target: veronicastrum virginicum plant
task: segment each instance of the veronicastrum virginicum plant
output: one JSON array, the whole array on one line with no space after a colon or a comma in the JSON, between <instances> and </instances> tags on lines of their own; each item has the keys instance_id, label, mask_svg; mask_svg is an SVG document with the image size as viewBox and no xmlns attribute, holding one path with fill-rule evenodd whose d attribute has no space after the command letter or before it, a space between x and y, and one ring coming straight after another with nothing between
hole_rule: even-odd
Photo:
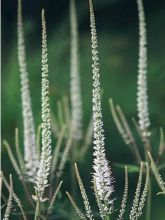
<instances>
[{"instance_id":1,"label":"veronicastrum virginicum plant","mask_svg":"<svg viewBox=\"0 0 165 220\"><path fill-rule=\"evenodd\" d=\"M80 69L79 65L80 61L79 54L79 40L77 18L75 0L70 0L70 8L69 12L70 16L70 60L70 100L68 100L67 96L64 96L61 101L57 101L57 116L51 111L51 126L53 133L55 137L59 137L59 142L66 142L66 147L63 153L63 158L58 166L57 161L60 155L59 153L61 146L60 144L57 144L57 148L55 148L54 154L55 156L53 160L53 165L51 171L50 180L53 184L55 178L54 177L54 172L58 177L61 176L67 159L72 163L76 161L83 161L87 152L92 141L93 124L92 117L90 119L88 125L84 130L83 119L83 110L81 82L80 73ZM71 169L71 180L74 186L74 169ZM75 185L72 190L75 191Z\"/></svg>"},{"instance_id":2,"label":"veronicastrum virginicum plant","mask_svg":"<svg viewBox=\"0 0 165 220\"><path fill-rule=\"evenodd\" d=\"M161 188L162 192L164 192L164 184L162 179L158 172L158 167L157 169L151 156L151 152L152 150L150 140L151 135L149 111L148 105L147 82L147 34L145 16L144 8L142 0L137 0L138 15L139 21L139 55L138 66L137 89L137 109L138 123L133 117L133 122L142 142L144 151L144 155L140 155L139 148L135 139L125 116L120 106L119 105L115 106L113 103L112 99L110 99L110 106L112 115L117 128L126 145L128 145L137 163L140 164L142 160L147 162L150 164L158 183ZM157 158L157 164L161 169L160 161L165 151L164 132L162 128L160 128L160 141ZM151 207L152 189L151 191L152 183L150 177L149 186L149 190L147 202L146 220L150 220L151 216ZM121 167L125 166L121 164L117 165ZM132 168L133 166L131 165L128 167Z\"/></svg>"},{"instance_id":3,"label":"veronicastrum virginicum plant","mask_svg":"<svg viewBox=\"0 0 165 220\"><path fill-rule=\"evenodd\" d=\"M37 172L39 161L39 155L37 154L36 141L36 137L34 125L34 121L33 117L31 101L29 85L28 73L27 69L26 60L26 55L24 39L24 32L23 27L21 1L19 0L18 3L18 16L17 25L18 43L18 60L20 72L21 86L22 111L23 116L24 138L24 156L26 168L27 175L33 183Z\"/></svg>"},{"instance_id":4,"label":"veronicastrum virginicum plant","mask_svg":"<svg viewBox=\"0 0 165 220\"><path fill-rule=\"evenodd\" d=\"M92 65L93 79L93 89L92 93L93 97L92 101L93 107L93 142L94 154L93 168L94 170L92 178L93 182L93 186L97 204L99 209L99 217L104 220L108 220L113 219L114 205L114 198L111 196L114 191L114 179L112 175L110 166L108 160L106 159L105 148L104 135L102 115L100 92L100 74L99 65L97 35L96 31L95 18L93 8L92 0L89 0L90 12L91 41L92 53L92 59L93 61ZM142 214L142 211L145 204L146 198L148 193L149 179L149 172L148 163L146 163L146 178L144 188L141 193L142 183L142 177L144 166L142 162L141 164L137 185L129 216L129 220L139 219ZM85 214L81 211L72 197L67 191L66 193L80 219L91 219L89 220L97 219L95 212L92 211L85 189L84 185L80 176L77 165L75 164L76 175L79 186L84 204L85 210ZM121 206L117 220L123 219L124 214L127 202L128 190L128 179L127 168L125 168L125 186Z\"/></svg>"},{"instance_id":5,"label":"veronicastrum virginicum plant","mask_svg":"<svg viewBox=\"0 0 165 220\"><path fill-rule=\"evenodd\" d=\"M85 210L85 213L80 209L69 192L66 192L67 195L72 205L80 219L86 220L88 219L92 220L96 219L100 219L107 220L114 219L120 220L125 219L124 213L125 215L126 208L128 204L127 197L128 199L128 174L127 167L125 167L125 183L124 190L121 202L121 206L117 216L118 217L114 218L113 214L113 210L111 208L111 213L105 213L105 209L104 211L96 186L96 182L94 178L93 181L93 187L94 193L96 197L96 202L98 206L99 212L93 211L90 205L86 191L78 169L77 164L75 164L75 170L78 183L83 201ZM136 188L133 201L132 202L129 216L126 219L135 220L139 219L141 217L142 213L146 201L147 193L148 195L149 175L149 168L147 162L145 167L146 173L145 181L143 191L142 188L142 176L144 168L144 165L145 164L141 163L139 174L139 175Z\"/></svg>"},{"instance_id":6,"label":"veronicastrum virginicum plant","mask_svg":"<svg viewBox=\"0 0 165 220\"><path fill-rule=\"evenodd\" d=\"M46 25L44 11L42 11L42 89L41 93L42 101L42 124L39 128L36 137L34 129L34 122L32 112L30 93L26 59L23 28L22 13L22 4L21 0L18 0L18 22L17 26L18 34L18 58L20 70L21 86L22 107L24 127L24 156L23 158L19 142L19 136L18 129L16 129L15 134L16 158L10 146L7 141L3 141L6 148L10 159L14 168L20 179L29 202L29 209L32 210L29 215L35 215L35 219L46 218L52 214L54 210L54 203L61 186L62 182L58 182L61 175L68 157L68 153L72 143L71 132L70 132L66 141L64 142L65 125L59 132L55 148L52 153L51 134L51 121L49 99L49 91L48 68L47 42ZM20 208L23 219L27 219L22 204L17 195L13 191L13 197L9 196L9 201L6 209L6 213L10 213L11 198L15 201L18 207ZM2 180L5 184L6 188L11 192L11 187L2 173ZM61 145L65 145L61 157L58 156L61 152ZM40 132L41 134L41 138L42 146L40 151ZM42 203L45 203L45 207L42 211L43 206ZM54 192L55 184L57 188ZM33 193L35 187L35 195ZM4 215L9 217L9 214Z\"/></svg>"},{"instance_id":7,"label":"veronicastrum virginicum plant","mask_svg":"<svg viewBox=\"0 0 165 220\"><path fill-rule=\"evenodd\" d=\"M83 135L82 126L83 128L82 121L83 117L82 106L81 84L79 68L79 64L78 47L78 35L77 18L75 6L75 2L76 1L72 0L70 2L70 15L71 43L70 54L71 52L70 61L70 89L71 109L71 121L73 129L74 139L79 140L81 140Z\"/></svg>"},{"instance_id":8,"label":"veronicastrum virginicum plant","mask_svg":"<svg viewBox=\"0 0 165 220\"><path fill-rule=\"evenodd\" d=\"M57 117L53 115L53 119L56 125L52 124L52 125L55 135L57 134L59 129L65 124L67 128L70 128L70 124L72 127L73 137L76 147L78 150L77 154L85 155L86 152L91 142L92 130L92 120L89 121L89 124L87 128L85 133L84 134L83 127L83 111L82 94L80 73L80 69L79 46L79 39L77 19L75 0L70 0L70 8L69 12L70 16L70 68L70 107L69 105L67 97L64 96L61 102L59 101L57 104ZM67 135L67 130L66 133ZM79 147L77 146L80 145Z\"/></svg>"},{"instance_id":9,"label":"veronicastrum virginicum plant","mask_svg":"<svg viewBox=\"0 0 165 220\"><path fill-rule=\"evenodd\" d=\"M105 151L104 133L103 126L102 112L101 103L100 82L99 63L98 53L97 46L98 48L95 20L93 8L92 1L89 1L90 7L90 22L91 30L92 58L93 62L92 66L93 78L93 92L92 90L93 97L92 101L93 107L93 133L94 143L93 141L94 149L94 161L93 163L94 173L93 177L96 185L96 188L100 202L100 209L103 210L104 215L106 215L110 214L113 210L113 199L111 198L111 194L112 194L114 190L113 179L111 172L110 166L106 158Z\"/></svg>"},{"instance_id":10,"label":"veronicastrum virginicum plant","mask_svg":"<svg viewBox=\"0 0 165 220\"><path fill-rule=\"evenodd\" d=\"M93 188L98 208L98 213L92 210L90 203L76 163L75 170L77 179L84 204L85 210L85 214L80 210L70 194L66 192L80 219L102 219L106 220L115 219L125 219L124 215L126 210L129 186L128 183L128 173L129 167L125 166L125 185L120 209L117 218L114 218L115 213L114 188L114 179L112 175L110 166L105 153L104 133L102 115L100 87L100 76L97 38L95 20L92 2L93 1L89 0L90 10L91 41L92 47L93 97L92 101L93 105L93 118L90 122L85 136L83 133L82 114L82 104L80 84L78 46L78 36L76 12L74 0L70 0L71 45L71 61L70 65L71 75L70 91L71 101L71 113L70 113L68 101L65 97L62 102L58 102L58 115L56 125L50 121L55 118L51 117L49 101L48 59L46 25L44 9L42 12L42 113L42 125L39 127L37 137L35 133L31 102L25 51L21 4L21 0L18 0L18 56L20 72L24 133L24 157L22 154L19 143L18 129L16 129L15 136L15 140L17 159L15 157L9 144L5 141L4 142L13 166L21 181L29 201L31 213L28 214L29 210L25 211L22 203L14 191L12 178L10 175L10 184L2 173L0 179L0 185L4 184L9 192L9 196L8 201L2 194L2 198L6 201L6 207L3 219L8 220L12 212L12 206L17 205L20 210L22 219L29 219L30 214L36 219L48 219L54 211L54 204L58 193L62 184L59 180L65 165L69 151L74 142L75 147L80 146L80 155L85 154L91 141L92 131L93 129L93 146L94 150L93 173L92 178ZM137 0L139 17L139 31L140 35L139 60L138 87L137 105L138 109L138 124L134 121L137 130L145 147L145 158L146 162L142 162L141 156L136 143L123 112L119 106L115 107L111 100L111 108L113 117L118 129L124 140L130 147L134 155L140 166L137 184L129 215L125 218L132 220L137 219L141 217L148 193L151 195L150 186L151 182L149 168L149 163L151 160L151 168L160 187L161 191L159 194L164 194L165 190L164 182L154 161L151 155L150 138L151 133L149 128L150 122L148 110L147 81L147 55L145 19L143 5L141 0ZM161 141L158 156L159 161L164 151L164 145L163 132L161 128ZM55 131L57 143L52 153L51 129ZM65 147L60 158L61 144L65 144ZM144 187L142 190L142 185L143 173L145 173L145 180ZM72 159L78 160L77 152ZM42 143L40 154L40 132ZM56 189L54 193L54 185L56 185ZM149 213L146 218L149 219ZM35 195L33 193L35 187Z\"/></svg>"},{"instance_id":11,"label":"veronicastrum virginicum plant","mask_svg":"<svg viewBox=\"0 0 165 220\"><path fill-rule=\"evenodd\" d=\"M51 206L47 214L51 214L53 209L53 201L55 198L59 189L53 194L54 188L63 172L73 140L76 140L75 131L70 128L75 127L71 124L78 123L81 127L82 122L81 121L82 107L78 105L78 100L72 97L72 116L70 116L68 101L65 96L62 102L58 102L58 111L57 122L54 126L50 119L52 119L50 111L48 94L49 90L48 72L46 32L46 23L43 14L42 19L42 97L42 118L43 122L41 126L38 127L37 138L35 132L31 101L28 75L26 57L24 34L22 16L22 4L21 0L18 0L18 20L17 24L18 42L18 60L20 72L21 86L22 110L23 114L24 136L24 157L22 154L19 142L19 133L17 128L15 132L15 142L17 158L16 159L13 152L7 141L3 141L6 148L10 159L14 168L20 179L29 202L34 209L35 207L34 200L37 200L36 219L40 215L38 205L48 199L45 195L45 189L49 192L49 200L52 199ZM70 1L71 37L72 40L71 45L71 71L75 79L71 79L71 90L74 90L74 85L80 92L78 76L78 34L76 22L76 13L74 1ZM92 123L91 120L81 143L81 154L85 155L86 152L91 142L92 130ZM51 128L53 132L56 125L58 128L55 132L55 136L57 140L56 146L51 153ZM35 185L36 195L31 196L31 182ZM42 148L40 151L40 135L42 140ZM49 189L46 189L48 185L48 178L50 183ZM58 126L58 121L60 122L60 126ZM61 149L63 144L65 147ZM8 183L6 179L6 187ZM72 117L76 114L75 118ZM74 120L74 123L70 122ZM62 156L58 156L61 154L62 152ZM61 181L59 185L61 187Z\"/></svg>"},{"instance_id":12,"label":"veronicastrum virginicum plant","mask_svg":"<svg viewBox=\"0 0 165 220\"><path fill-rule=\"evenodd\" d=\"M88 125L84 130L83 119L83 110L81 82L80 73L80 69L79 65L80 61L79 54L79 42L78 27L75 0L69 0L70 8L69 12L70 16L70 97L69 104L67 97L63 97L62 101L57 101L57 117L52 112L52 122L51 124L53 132L55 136L60 136L59 131L65 129L65 132L63 134L63 140L70 140L71 144L65 146L69 146L63 154L64 162L66 161L66 157L70 152L68 160L72 163L78 161L83 161L87 152L92 141L93 123L92 116L90 119ZM58 167L58 170L50 171L56 172L58 176L62 174L63 166L64 163L61 162ZM74 186L72 191L75 191L74 179L74 169L71 169L71 180ZM56 148L54 155L56 155L59 148ZM55 165L57 161L57 156L53 163ZM51 178L51 182L53 182L53 178Z\"/></svg>"},{"instance_id":13,"label":"veronicastrum virginicum plant","mask_svg":"<svg viewBox=\"0 0 165 220\"><path fill-rule=\"evenodd\" d=\"M45 14L43 9L42 11L42 83L41 81L42 88L41 92L42 104L42 110L41 108L42 116L42 147L40 161L39 168L37 172L37 177L35 183L36 194L35 198L37 201L36 210L36 214L35 218L36 220L39 215L40 207L39 208L40 202L44 202L47 198L44 198L44 194L45 190L48 186L48 177L50 172L52 156L51 143L52 145L51 136L50 113L49 94L49 87L48 72L49 74L48 65L47 42L47 36L46 27Z\"/></svg>"}]
</instances>

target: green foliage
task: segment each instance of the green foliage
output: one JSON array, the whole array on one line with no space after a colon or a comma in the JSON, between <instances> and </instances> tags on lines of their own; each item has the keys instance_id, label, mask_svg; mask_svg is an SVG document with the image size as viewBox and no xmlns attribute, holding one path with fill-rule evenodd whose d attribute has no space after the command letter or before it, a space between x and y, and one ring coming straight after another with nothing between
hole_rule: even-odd
<instances>
[{"instance_id":1,"label":"green foliage","mask_svg":"<svg viewBox=\"0 0 165 220\"><path fill-rule=\"evenodd\" d=\"M147 160L148 163L141 174L146 176L143 190L137 189L142 193L136 197L136 204L135 206L137 218L144 218L141 216L147 195L151 193L150 189L150 185L154 186L152 196L153 207L158 210L151 216L155 220L164 218L164 196L155 197L155 193L156 189L151 177L151 169L162 191L157 194L164 194L164 186L163 175L159 176L164 170L164 135L163 128L160 129L160 144L157 148L158 136L155 128L161 123L161 127L165 122L163 115L164 78L162 68L164 64L164 51L161 43L164 42L162 23L164 12L161 6L158 14L151 12L151 16L147 18L149 28L148 35L150 48L148 73L150 103L150 107L152 127L151 132L152 154L156 162L152 158L151 154L144 155L144 144L148 144L142 137L139 127L134 119L134 123L137 133L135 133L126 117L131 118L135 111L135 91L137 51L137 40L135 35L137 27L131 18L132 24L125 29L118 27L116 29L108 23L110 30L110 34L105 30L100 21L99 27L100 57L100 68L102 72L101 80L101 84L104 89L104 94L102 99L103 109L103 116L106 133L106 145L111 138L111 159L115 166L124 169L126 164L128 173L137 173L142 170L139 168L140 160ZM85 191L84 187L90 180L89 170L91 158L87 152L91 144L92 128L93 121L91 115L91 86L89 38L89 29L87 35L83 25L87 27L86 23L87 17L83 20L88 11L86 6L77 13L80 20L79 44L80 50L80 71L82 88L84 136L82 141L78 145L77 151L72 154L71 150L73 145L78 144L72 143L72 133L70 127L70 104L68 99L69 87L69 38L67 38L69 28L67 23L68 15L64 20L52 25L52 33L49 28L49 39L48 43L49 55L50 84L51 114L51 128L54 135L52 145L53 159L48 187L45 192L44 198L48 198L43 203L39 214L41 219L64 219L76 219L73 213L69 211L69 206L63 192L65 189L73 191L76 201L79 203L81 199L77 194L75 184L69 180L70 167L67 162L73 163L78 160L82 175L82 180L79 174L78 168L76 168L76 172L85 207L86 213L85 215L74 201L71 195L67 191L67 194L73 206L81 219L85 219L89 218L89 204L88 200L91 201L92 194L89 189ZM19 135L17 128L15 134L15 149L5 141L2 147L2 168L5 174L1 176L1 182L3 191L2 198L4 203L2 206L2 213L5 214L5 209L9 213L12 219L18 219L18 213L24 220L33 218L36 204L35 203L34 189L32 184L27 182L24 160L23 157L24 147L22 139L23 134L21 112L18 68L16 54L15 38L10 38L10 42L13 39L13 43L8 52L8 57L3 64L2 87L2 132L2 136L9 140L9 143L14 143L13 136L15 127L19 127ZM27 61L29 68L30 89L32 96L32 106L34 110L35 124L41 125L40 108L40 91L41 79L39 71L40 67L40 44L37 43L41 35L36 33L37 39L34 46L32 33L27 31L27 24L25 21L25 33L27 45ZM113 128L109 124L110 116L108 110L108 105L107 101L109 96L114 97L115 101L124 106L124 113L120 106L115 106L111 100L111 108L114 120L117 120L119 133L125 138L125 142L130 148L136 160L137 164L131 164L131 157L127 150L120 141ZM120 213L126 212L123 215L128 216L126 205L132 198L131 191L128 195L127 171L125 177L125 186L123 196L121 199L116 200L116 206L121 203ZM18 176L13 174L14 191L5 177L12 168L8 161L8 156ZM104 12L110 3L106 1L96 1L97 14L99 23L99 12ZM40 156L41 148L41 128L39 125L37 139L37 152ZM95 180L93 180L93 187L100 213L102 208L97 192ZM93 216L98 220L99 214L94 210L96 209L91 202ZM135 182L132 177L129 183L129 191L134 187ZM121 189L122 176L118 173L116 184L120 183ZM7 204L6 193L6 188L9 192L9 201ZM115 197L120 198L121 195L117 188ZM61 183L59 179L61 175L64 181L61 189ZM158 33L161 29L161 34L154 35L155 31L155 26ZM12 210L10 210L11 198L13 203ZM112 218L116 219L114 215L119 212L114 212ZM30 26L33 28L33 23L29 21ZM62 202L58 199L62 194ZM35 26L34 31L39 28ZM6 157L5 152L9 155ZM77 6L81 5L81 1ZM140 138L136 138L138 134Z\"/></svg>"}]
</instances>

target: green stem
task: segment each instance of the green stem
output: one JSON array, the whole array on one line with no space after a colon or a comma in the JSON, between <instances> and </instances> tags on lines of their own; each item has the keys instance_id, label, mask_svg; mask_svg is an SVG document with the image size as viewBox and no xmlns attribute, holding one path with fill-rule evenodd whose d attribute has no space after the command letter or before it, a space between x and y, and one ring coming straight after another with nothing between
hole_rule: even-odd
<instances>
[{"instance_id":1,"label":"green stem","mask_svg":"<svg viewBox=\"0 0 165 220\"><path fill-rule=\"evenodd\" d=\"M152 194L152 189L151 174L150 176L151 172L150 170L149 173L149 179L148 194L146 204L146 220L151 220L151 210ZM144 141L144 145L145 149L144 147L145 155L145 160L149 165L150 163L150 162L147 151L151 152L150 138L149 140L149 138L145 138Z\"/></svg>"},{"instance_id":2,"label":"green stem","mask_svg":"<svg viewBox=\"0 0 165 220\"><path fill-rule=\"evenodd\" d=\"M103 219L106 220L111 220L110 216L107 216Z\"/></svg>"},{"instance_id":3,"label":"green stem","mask_svg":"<svg viewBox=\"0 0 165 220\"><path fill-rule=\"evenodd\" d=\"M76 161L76 155L77 151L76 147L77 148L75 139L73 142L71 154L71 180L72 186L71 184L72 189L71 187L72 195L75 196L76 196L77 186L76 188L76 183L75 172L74 165L73 165Z\"/></svg>"},{"instance_id":4,"label":"green stem","mask_svg":"<svg viewBox=\"0 0 165 220\"><path fill-rule=\"evenodd\" d=\"M38 220L38 219L40 212L40 203L39 198L38 198L36 206L35 215L35 216L34 220Z\"/></svg>"},{"instance_id":5,"label":"green stem","mask_svg":"<svg viewBox=\"0 0 165 220\"><path fill-rule=\"evenodd\" d=\"M29 190L26 184L23 176L21 177L20 178L21 182L23 186L24 190L28 200L29 200L30 203L33 208L35 207L34 204L34 203L31 196L30 197L31 193L30 194Z\"/></svg>"},{"instance_id":6,"label":"green stem","mask_svg":"<svg viewBox=\"0 0 165 220\"><path fill-rule=\"evenodd\" d=\"M148 150L151 154L151 148L150 139L147 137L146 136L143 140L145 153L146 157L145 159L148 163L149 162L148 157L148 153L147 152Z\"/></svg>"},{"instance_id":7,"label":"green stem","mask_svg":"<svg viewBox=\"0 0 165 220\"><path fill-rule=\"evenodd\" d=\"M151 220L151 202L152 193L152 189L151 185L152 187L151 179L149 176L150 179L148 189L148 194L146 208L146 220Z\"/></svg>"}]
</instances>

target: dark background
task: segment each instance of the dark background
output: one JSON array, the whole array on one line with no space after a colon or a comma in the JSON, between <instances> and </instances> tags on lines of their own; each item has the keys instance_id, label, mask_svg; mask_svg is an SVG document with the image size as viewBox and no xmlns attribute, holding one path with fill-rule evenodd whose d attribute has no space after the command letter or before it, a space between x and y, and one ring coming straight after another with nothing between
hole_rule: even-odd
<instances>
[{"instance_id":1,"label":"dark background","mask_svg":"<svg viewBox=\"0 0 165 220\"><path fill-rule=\"evenodd\" d=\"M101 80L103 92L103 114L106 136L107 155L111 162L113 167L113 172L116 179L115 187L116 191L116 197L120 198L123 184L123 172L112 164L119 162L130 164L134 162L133 158L128 149L122 141L116 129L111 116L108 103L108 99L112 97L115 103L120 104L126 114L131 125L131 118L136 115L136 85L137 71L138 49L138 19L137 14L136 1L132 0L94 0L94 6L95 12L99 46L100 66ZM69 72L70 50L69 0L57 0L41 1L23 0L23 15L26 43L27 59L32 99L36 128L41 121L40 114L41 70L41 9L44 8L46 12L48 35L49 69L50 69L50 95L52 111L56 112L56 101L69 94ZM20 139L22 142L22 124L21 105L19 75L17 57L17 35L16 31L17 7L17 1L2 0L2 139L7 139L11 144L14 143L14 130L17 126L20 131ZM146 15L148 42L148 87L149 103L152 126L151 125L152 134L153 152L156 153L159 143L159 127L165 125L164 108L165 110L165 91L164 87L165 83L165 76L164 72L165 66L165 1L161 0L151 1L144 0L144 4ZM84 127L86 126L91 115L91 92L92 88L91 69L90 34L88 0L76 1L79 28L80 66L82 86L84 117ZM154 196L152 210L152 220L165 220L165 213L164 209L165 199L162 197ZM92 149L90 149L84 161L85 167L80 165L80 169L85 182L89 187L90 176L86 179L86 172L91 173ZM11 166L4 148L2 146L2 167L6 174L12 171ZM130 174L130 190L132 194L135 189L135 178L136 174ZM70 187L68 182L67 173L65 176L64 191ZM154 194L159 190L155 183ZM62 199L66 203L65 195Z\"/></svg>"}]
</instances>

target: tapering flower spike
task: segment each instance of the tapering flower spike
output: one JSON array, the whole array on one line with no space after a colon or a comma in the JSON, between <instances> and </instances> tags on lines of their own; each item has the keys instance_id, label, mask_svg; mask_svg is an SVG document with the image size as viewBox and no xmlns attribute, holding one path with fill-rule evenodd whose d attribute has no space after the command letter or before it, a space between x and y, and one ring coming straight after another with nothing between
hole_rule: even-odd
<instances>
[{"instance_id":1,"label":"tapering flower spike","mask_svg":"<svg viewBox=\"0 0 165 220\"><path fill-rule=\"evenodd\" d=\"M93 9L93 5L91 0L89 0L90 10L90 22L91 32L92 54L92 58L93 62L92 66L93 78L93 97L92 101L93 105L93 118L94 140L94 166L93 164L94 172L94 177L97 193L101 202L102 206L101 210L103 210L101 214L102 216L105 215L105 216L110 214L113 210L113 200L111 196L114 190L113 180L114 182L114 180L111 173L111 169L106 158L105 152L104 133L103 127L102 112L101 106L100 89L100 82L99 63L98 52L97 47L98 49L97 36L96 29L94 12Z\"/></svg>"},{"instance_id":2,"label":"tapering flower spike","mask_svg":"<svg viewBox=\"0 0 165 220\"><path fill-rule=\"evenodd\" d=\"M13 196L13 183L11 173L10 176L10 183L9 192L9 196L6 209L5 212L3 220L9 220L10 215L12 210Z\"/></svg>"},{"instance_id":3,"label":"tapering flower spike","mask_svg":"<svg viewBox=\"0 0 165 220\"><path fill-rule=\"evenodd\" d=\"M71 35L71 50L70 69L70 87L71 107L71 116L73 132L73 138L77 140L81 140L82 138L82 106L81 87L80 78L79 67L79 63L78 44L78 37L77 22L77 18L75 4L75 0L70 0L70 15Z\"/></svg>"},{"instance_id":4,"label":"tapering flower spike","mask_svg":"<svg viewBox=\"0 0 165 220\"><path fill-rule=\"evenodd\" d=\"M52 156L51 153L51 131L50 114L49 93L49 88L48 71L48 67L47 46L47 38L46 27L45 14L43 9L42 12L42 89L41 93L42 99L42 149L40 162L39 167L37 174L36 185L36 189L39 195L41 201L42 201L42 197L45 189L48 185L48 177L50 169Z\"/></svg>"},{"instance_id":5,"label":"tapering flower spike","mask_svg":"<svg viewBox=\"0 0 165 220\"><path fill-rule=\"evenodd\" d=\"M138 112L139 126L141 130L144 137L146 137L150 135L150 133L148 130L150 123L149 113L148 106L147 84L147 44L146 27L145 16L143 4L142 0L137 0L138 11L139 23L139 53L138 70L137 89L137 108Z\"/></svg>"},{"instance_id":6,"label":"tapering flower spike","mask_svg":"<svg viewBox=\"0 0 165 220\"><path fill-rule=\"evenodd\" d=\"M18 0L18 17L17 24L18 44L18 60L20 73L21 85L21 95L22 103L23 121L24 141L24 157L26 164L27 172L30 181L34 181L36 174L38 166L39 159L36 150L36 140L34 124L33 115L32 110L30 92L29 87L28 70L27 72L26 57L25 49L24 36L23 24L22 17L22 9L21 0Z\"/></svg>"}]
</instances>

